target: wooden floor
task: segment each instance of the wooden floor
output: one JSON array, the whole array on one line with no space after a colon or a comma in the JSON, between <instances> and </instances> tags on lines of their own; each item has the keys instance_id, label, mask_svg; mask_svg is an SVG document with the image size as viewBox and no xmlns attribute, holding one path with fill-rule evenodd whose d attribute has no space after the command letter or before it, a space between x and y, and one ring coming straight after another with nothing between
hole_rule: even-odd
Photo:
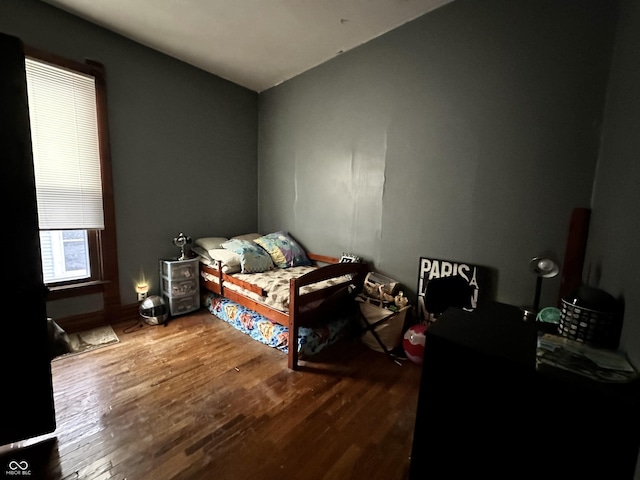
<instances>
[{"instance_id":1,"label":"wooden floor","mask_svg":"<svg viewBox=\"0 0 640 480\"><path fill-rule=\"evenodd\" d=\"M286 368L286 354L252 340L204 310L173 319L164 327L129 322L113 326L121 342L95 351L52 361L57 427L55 435L34 445L15 448L2 458L28 461L33 478L62 479L103 479L328 480L402 480L407 479L421 367L407 361L400 366L356 340L347 340L311 361L301 362L303 370L293 372Z\"/></svg>"}]
</instances>

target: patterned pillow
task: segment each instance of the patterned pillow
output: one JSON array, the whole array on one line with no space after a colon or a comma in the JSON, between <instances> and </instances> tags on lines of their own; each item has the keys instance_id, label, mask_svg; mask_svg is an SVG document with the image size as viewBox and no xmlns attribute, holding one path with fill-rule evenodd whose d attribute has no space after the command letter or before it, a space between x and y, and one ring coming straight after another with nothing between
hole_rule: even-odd
<instances>
[{"instance_id":1,"label":"patterned pillow","mask_svg":"<svg viewBox=\"0 0 640 480\"><path fill-rule=\"evenodd\" d=\"M265 235L255 240L255 242L268 252L274 264L278 268L285 268L297 266L307 266L312 264L301 246L285 231L281 231Z\"/></svg>"},{"instance_id":2,"label":"patterned pillow","mask_svg":"<svg viewBox=\"0 0 640 480\"><path fill-rule=\"evenodd\" d=\"M220 245L225 249L235 253L240 256L241 273L258 273L270 270L274 268L273 262L269 254L261 247L257 244L251 241L239 239L232 239Z\"/></svg>"}]
</instances>

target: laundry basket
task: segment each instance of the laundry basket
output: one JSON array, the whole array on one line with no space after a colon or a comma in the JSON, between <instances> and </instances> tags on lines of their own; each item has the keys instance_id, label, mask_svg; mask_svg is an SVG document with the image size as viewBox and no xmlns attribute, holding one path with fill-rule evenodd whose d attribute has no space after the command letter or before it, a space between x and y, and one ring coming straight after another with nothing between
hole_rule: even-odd
<instances>
[{"instance_id":1,"label":"laundry basket","mask_svg":"<svg viewBox=\"0 0 640 480\"><path fill-rule=\"evenodd\" d=\"M409 308L408 306L396 311L394 311L368 303L359 303L363 321L366 321L369 325L373 325L373 329L384 346L389 351L397 347L401 344L406 314ZM366 330L361 336L362 342L370 348L379 352L384 352L383 348L378 342L370 331Z\"/></svg>"}]
</instances>

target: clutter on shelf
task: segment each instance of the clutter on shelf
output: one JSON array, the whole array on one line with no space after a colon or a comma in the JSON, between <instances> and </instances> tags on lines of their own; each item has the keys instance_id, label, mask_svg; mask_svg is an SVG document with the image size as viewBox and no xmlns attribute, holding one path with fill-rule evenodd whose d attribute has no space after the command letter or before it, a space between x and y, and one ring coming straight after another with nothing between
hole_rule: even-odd
<instances>
[{"instance_id":1,"label":"clutter on shelf","mask_svg":"<svg viewBox=\"0 0 640 480\"><path fill-rule=\"evenodd\" d=\"M402 309L408 305L408 300L402 291L399 291L400 285L397 281L376 272L369 272L366 277L364 282L362 294L360 296L362 301L375 305L382 308L386 308L395 311Z\"/></svg>"}]
</instances>

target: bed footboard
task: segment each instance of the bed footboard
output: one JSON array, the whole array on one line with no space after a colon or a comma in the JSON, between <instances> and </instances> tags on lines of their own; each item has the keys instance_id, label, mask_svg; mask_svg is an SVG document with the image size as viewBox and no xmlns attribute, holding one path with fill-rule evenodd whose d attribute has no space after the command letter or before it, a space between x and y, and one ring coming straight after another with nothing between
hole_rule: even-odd
<instances>
[{"instance_id":1,"label":"bed footboard","mask_svg":"<svg viewBox=\"0 0 640 480\"><path fill-rule=\"evenodd\" d=\"M334 263L315 270L296 279L290 279L289 318L289 333L290 343L297 342L299 327L316 324L333 315L350 314L355 305L354 299L361 290L369 267L363 263ZM301 289L305 286L343 276L349 276L351 280L301 295ZM288 355L288 367L294 371L298 366L298 350L290 347Z\"/></svg>"}]
</instances>

